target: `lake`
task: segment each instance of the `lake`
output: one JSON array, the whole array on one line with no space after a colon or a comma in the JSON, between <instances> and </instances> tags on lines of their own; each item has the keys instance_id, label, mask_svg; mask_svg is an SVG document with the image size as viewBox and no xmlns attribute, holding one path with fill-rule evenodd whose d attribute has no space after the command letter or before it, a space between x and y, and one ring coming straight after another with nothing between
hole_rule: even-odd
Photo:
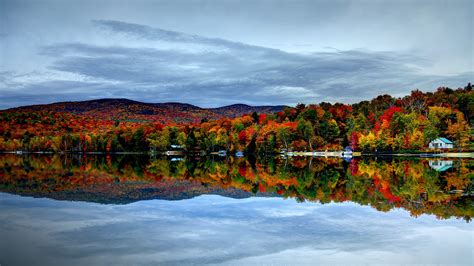
<instances>
[{"instance_id":1,"label":"lake","mask_svg":"<svg viewBox=\"0 0 474 266\"><path fill-rule=\"evenodd\" d=\"M473 265L474 231L471 221L474 215L474 159L423 159L365 157L344 160L339 158L282 158L276 157L254 158L211 157L185 158L151 158L147 156L117 155L24 155L2 154L0 160L0 265L121 265L142 264L157 265L216 264L220 265L381 264Z\"/></svg>"}]
</instances>

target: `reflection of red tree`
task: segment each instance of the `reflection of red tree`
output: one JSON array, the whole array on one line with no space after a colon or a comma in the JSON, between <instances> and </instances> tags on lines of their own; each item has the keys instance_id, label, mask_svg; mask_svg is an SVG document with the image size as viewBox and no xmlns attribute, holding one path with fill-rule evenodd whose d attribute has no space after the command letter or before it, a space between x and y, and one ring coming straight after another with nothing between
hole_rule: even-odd
<instances>
[{"instance_id":1,"label":"reflection of red tree","mask_svg":"<svg viewBox=\"0 0 474 266\"><path fill-rule=\"evenodd\" d=\"M246 175L246 167L244 166L239 166L238 169L238 173L243 177L247 176Z\"/></svg>"},{"instance_id":2,"label":"reflection of red tree","mask_svg":"<svg viewBox=\"0 0 474 266\"><path fill-rule=\"evenodd\" d=\"M147 171L144 171L144 174L145 180L151 180L153 182L158 182L162 181L164 177L162 175L158 175L151 173Z\"/></svg>"},{"instance_id":3,"label":"reflection of red tree","mask_svg":"<svg viewBox=\"0 0 474 266\"><path fill-rule=\"evenodd\" d=\"M338 202L344 202L352 197L346 193L346 191L342 188L338 188L334 193L332 197L332 199Z\"/></svg>"},{"instance_id":4,"label":"reflection of red tree","mask_svg":"<svg viewBox=\"0 0 474 266\"><path fill-rule=\"evenodd\" d=\"M358 174L358 164L359 160L357 159L352 159L350 164L349 167L351 171L351 173L354 177L355 176Z\"/></svg>"},{"instance_id":5,"label":"reflection of red tree","mask_svg":"<svg viewBox=\"0 0 474 266\"><path fill-rule=\"evenodd\" d=\"M408 177L409 173L409 165L407 160L405 163L404 161L405 166L404 167L404 171L405 177Z\"/></svg>"},{"instance_id":6,"label":"reflection of red tree","mask_svg":"<svg viewBox=\"0 0 474 266\"><path fill-rule=\"evenodd\" d=\"M306 160L301 160L297 159L293 161L292 160L291 165L297 168L303 168L307 167L308 161Z\"/></svg>"},{"instance_id":7,"label":"reflection of red tree","mask_svg":"<svg viewBox=\"0 0 474 266\"><path fill-rule=\"evenodd\" d=\"M239 131L238 138L241 143L244 143L246 140L247 136L245 130L244 130L240 132Z\"/></svg>"},{"instance_id":8,"label":"reflection of red tree","mask_svg":"<svg viewBox=\"0 0 474 266\"><path fill-rule=\"evenodd\" d=\"M390 185L387 181L383 180L382 181L378 175L374 175L373 179L374 181L374 185L390 203L400 202L401 200L401 198L393 194L392 193L390 189Z\"/></svg>"}]
</instances>

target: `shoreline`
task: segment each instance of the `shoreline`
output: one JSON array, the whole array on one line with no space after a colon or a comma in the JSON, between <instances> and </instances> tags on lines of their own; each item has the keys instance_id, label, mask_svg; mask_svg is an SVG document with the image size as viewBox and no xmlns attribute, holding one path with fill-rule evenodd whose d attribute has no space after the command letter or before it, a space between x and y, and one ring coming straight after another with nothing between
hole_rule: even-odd
<instances>
[{"instance_id":1,"label":"shoreline","mask_svg":"<svg viewBox=\"0 0 474 266\"><path fill-rule=\"evenodd\" d=\"M371 153L353 152L351 156L344 156L342 152L293 152L290 154L286 153L282 153L281 156L296 157L300 156L305 157L338 157L342 158L365 157L404 157L427 158L474 158L474 152L457 152L435 153L405 153L407 152L401 153Z\"/></svg>"},{"instance_id":2,"label":"shoreline","mask_svg":"<svg viewBox=\"0 0 474 266\"><path fill-rule=\"evenodd\" d=\"M287 153L273 154L274 156L297 157L337 157L342 158L365 157L403 157L426 158L474 158L474 152L457 152L435 153L393 153L370 153L354 152L349 156L343 156L341 151L333 152L291 152ZM196 153L176 152L172 152L168 151L152 153L148 152L74 152L62 152L40 151L23 151L19 152L15 151L0 151L0 154L14 154L18 155L29 154L49 154L47 155L59 154L94 155L147 155L154 156L152 155L167 156L187 156L189 155L196 156ZM219 155L215 152L199 156Z\"/></svg>"}]
</instances>

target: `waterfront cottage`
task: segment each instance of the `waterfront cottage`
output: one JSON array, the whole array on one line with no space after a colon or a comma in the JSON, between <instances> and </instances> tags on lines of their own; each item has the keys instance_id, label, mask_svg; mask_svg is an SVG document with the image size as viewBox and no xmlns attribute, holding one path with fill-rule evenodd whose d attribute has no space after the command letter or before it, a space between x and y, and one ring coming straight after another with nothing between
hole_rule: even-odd
<instances>
[{"instance_id":1,"label":"waterfront cottage","mask_svg":"<svg viewBox=\"0 0 474 266\"><path fill-rule=\"evenodd\" d=\"M429 148L434 149L452 149L453 147L453 142L445 138L441 137L433 140L429 143Z\"/></svg>"}]
</instances>

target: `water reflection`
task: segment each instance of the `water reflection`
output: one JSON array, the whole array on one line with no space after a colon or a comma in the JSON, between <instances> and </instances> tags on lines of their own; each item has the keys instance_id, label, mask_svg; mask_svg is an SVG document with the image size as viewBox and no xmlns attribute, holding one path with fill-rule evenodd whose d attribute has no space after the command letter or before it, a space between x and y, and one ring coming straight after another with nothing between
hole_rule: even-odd
<instances>
[{"instance_id":1,"label":"water reflection","mask_svg":"<svg viewBox=\"0 0 474 266\"><path fill-rule=\"evenodd\" d=\"M473 199L473 160L464 160L388 159L383 160L368 158L347 162L338 158L326 159L294 159L290 160L269 157L257 159L236 158L198 158L179 160L164 158L151 159L145 156L88 156L56 155L52 156L36 155L19 156L15 155L1 155L0 160L0 191L15 194L66 200L121 204L129 203L145 199L158 199L175 200L186 199L205 194L215 194L233 198L245 198L253 196L295 198L298 202L313 201L322 203L351 201L363 205L369 205L382 212L401 207L409 211L412 216L423 214L433 214L440 218L456 217L468 221L474 216Z\"/></svg>"},{"instance_id":2,"label":"water reflection","mask_svg":"<svg viewBox=\"0 0 474 266\"><path fill-rule=\"evenodd\" d=\"M235 199L212 195L205 195L186 200L176 201L159 200L141 201L123 205L111 205L32 198L0 193L0 264L6 265L220 265L387 265L472 265L473 259L472 224L453 219L439 221L432 216L424 216L414 219L400 208L387 213L379 212L372 208L348 202L324 204L306 202L298 203L290 199L253 197L244 199Z\"/></svg>"}]
</instances>

